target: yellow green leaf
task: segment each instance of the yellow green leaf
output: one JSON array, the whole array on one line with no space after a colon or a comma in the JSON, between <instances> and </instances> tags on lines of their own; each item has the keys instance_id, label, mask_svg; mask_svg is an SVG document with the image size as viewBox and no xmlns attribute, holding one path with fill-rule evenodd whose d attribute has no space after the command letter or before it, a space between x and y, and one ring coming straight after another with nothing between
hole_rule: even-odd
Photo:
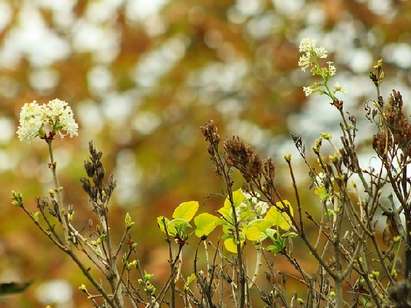
<instances>
[{"instance_id":1,"label":"yellow green leaf","mask_svg":"<svg viewBox=\"0 0 411 308\"><path fill-rule=\"evenodd\" d=\"M196 275L194 274L196 273L193 273L187 277L186 280L185 284L184 285L184 289L188 289L190 285L196 281L197 279Z\"/></svg>"},{"instance_id":2,"label":"yellow green leaf","mask_svg":"<svg viewBox=\"0 0 411 308\"><path fill-rule=\"evenodd\" d=\"M226 250L232 253L237 254L237 246L234 239L232 238L227 238L224 242L224 246Z\"/></svg>"},{"instance_id":3,"label":"yellow green leaf","mask_svg":"<svg viewBox=\"0 0 411 308\"><path fill-rule=\"evenodd\" d=\"M177 235L175 234L177 233L175 220L170 221L169 219L163 216L159 216L158 218L157 216L157 222L161 231L166 234L168 233L168 235L173 236ZM167 231L166 233L166 229L167 227Z\"/></svg>"},{"instance_id":4,"label":"yellow green leaf","mask_svg":"<svg viewBox=\"0 0 411 308\"><path fill-rule=\"evenodd\" d=\"M232 212L232 208L231 203L229 198L227 197L224 202L224 206L218 210L218 214L219 212L228 222L232 223L233 217ZM241 189L239 189L233 192L233 199L234 207L237 207L244 201L245 197Z\"/></svg>"},{"instance_id":5,"label":"yellow green leaf","mask_svg":"<svg viewBox=\"0 0 411 308\"><path fill-rule=\"evenodd\" d=\"M167 219L167 218L163 216L159 216L158 218L157 216L157 222L160 229L163 233L166 233L165 230L164 224L168 225L169 219Z\"/></svg>"},{"instance_id":6,"label":"yellow green leaf","mask_svg":"<svg viewBox=\"0 0 411 308\"><path fill-rule=\"evenodd\" d=\"M245 234L248 240L253 241L262 241L266 237L264 233L260 231L258 227L254 226L249 226L251 227L247 227L245 231Z\"/></svg>"},{"instance_id":7,"label":"yellow green leaf","mask_svg":"<svg viewBox=\"0 0 411 308\"><path fill-rule=\"evenodd\" d=\"M222 223L220 218L211 214L207 213L202 213L194 218L194 223L196 227L195 234L198 237L208 236L216 227Z\"/></svg>"},{"instance_id":8,"label":"yellow green leaf","mask_svg":"<svg viewBox=\"0 0 411 308\"><path fill-rule=\"evenodd\" d=\"M281 201L276 202L276 206L272 206L266 214L265 218L264 219L268 221L273 225L271 226L277 226L282 229L286 231L290 230L291 224L291 220L287 213L283 212L282 212L277 208L284 208L284 205L288 207L291 215L293 216L293 211L289 201L285 200Z\"/></svg>"},{"instance_id":9,"label":"yellow green leaf","mask_svg":"<svg viewBox=\"0 0 411 308\"><path fill-rule=\"evenodd\" d=\"M241 189L239 189L233 192L233 199L234 207L236 207L240 205L245 199L246 198L244 194ZM226 200L225 198L224 207L231 208L231 203L229 198L227 196Z\"/></svg>"},{"instance_id":10,"label":"yellow green leaf","mask_svg":"<svg viewBox=\"0 0 411 308\"><path fill-rule=\"evenodd\" d=\"M132 219L130 214L127 212L125 216L124 222L126 226L126 228L131 228L135 223Z\"/></svg>"},{"instance_id":11,"label":"yellow green leaf","mask_svg":"<svg viewBox=\"0 0 411 308\"><path fill-rule=\"evenodd\" d=\"M325 187L323 186L319 186L314 189L314 192L320 199L322 201L326 200L328 197L328 193Z\"/></svg>"},{"instance_id":12,"label":"yellow green leaf","mask_svg":"<svg viewBox=\"0 0 411 308\"><path fill-rule=\"evenodd\" d=\"M276 206L279 208L284 208L284 206L289 209L289 211L292 217L294 216L293 209L289 201L287 200L281 200L283 201L278 201L276 202ZM286 214L285 212L284 214Z\"/></svg>"},{"instance_id":13,"label":"yellow green leaf","mask_svg":"<svg viewBox=\"0 0 411 308\"><path fill-rule=\"evenodd\" d=\"M228 221L231 222L232 218L232 211L231 206L225 206L225 205L217 211L220 214Z\"/></svg>"},{"instance_id":14,"label":"yellow green leaf","mask_svg":"<svg viewBox=\"0 0 411 308\"><path fill-rule=\"evenodd\" d=\"M265 233L266 229L270 228L272 224L269 220L263 219L256 219L248 224L245 229L245 235L248 240L253 241L262 241L267 237Z\"/></svg>"},{"instance_id":15,"label":"yellow green leaf","mask_svg":"<svg viewBox=\"0 0 411 308\"><path fill-rule=\"evenodd\" d=\"M38 211L36 211L32 216L34 220L34 221L39 222L40 218L40 212Z\"/></svg>"},{"instance_id":16,"label":"yellow green leaf","mask_svg":"<svg viewBox=\"0 0 411 308\"><path fill-rule=\"evenodd\" d=\"M167 230L170 236L176 236L177 234L180 236L187 236L188 229L192 227L191 226L190 223L186 220L182 218L175 218L173 219L167 223Z\"/></svg>"},{"instance_id":17,"label":"yellow green leaf","mask_svg":"<svg viewBox=\"0 0 411 308\"><path fill-rule=\"evenodd\" d=\"M174 218L178 218L183 219L187 221L189 221L193 218L197 211L199 207L199 203L196 201L187 201L189 202L184 202L179 205L174 211L173 215L171 216Z\"/></svg>"}]
</instances>

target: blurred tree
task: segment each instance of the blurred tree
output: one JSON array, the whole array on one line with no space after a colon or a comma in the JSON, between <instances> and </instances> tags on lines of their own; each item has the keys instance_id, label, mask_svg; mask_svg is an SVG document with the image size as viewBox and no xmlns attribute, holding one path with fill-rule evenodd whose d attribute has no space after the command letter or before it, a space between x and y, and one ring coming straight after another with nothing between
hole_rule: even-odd
<instances>
[{"instance_id":1,"label":"blurred tree","mask_svg":"<svg viewBox=\"0 0 411 308\"><path fill-rule=\"evenodd\" d=\"M170 214L171 207L186 199L196 198L211 206L222 199L208 194L222 190L207 157L206 148L199 133L199 125L213 118L226 135L237 134L264 153L275 157L291 148L287 133L291 131L312 138L314 132L336 126L332 117L318 115L329 110L326 104L306 102L300 86L306 82L296 68L299 39L308 36L318 40L334 53L335 61L341 65L339 82L349 90L343 98L353 109L373 90L366 73L374 59L383 56L390 65L387 69L387 89L394 83L406 98L409 93L411 59L410 32L411 2L396 0L325 0L321 1L243 0L105 0L91 1L1 0L0 5L0 190L0 278L36 279L38 283L50 278L63 277L78 285L82 278L71 271L73 267L54 250L40 234L32 232L32 226L9 205L9 192L20 187L28 201L47 190L51 181L47 171L45 148L35 144L28 147L18 142L15 135L17 113L22 104L36 99L41 102L57 97L70 102L80 123L80 136L76 140L60 142L57 157L61 179L66 188L66 200L74 205L77 212L86 213L86 200L80 193L78 180L82 173L81 165L86 156L87 143L91 138L102 148L118 182L116 204L131 208L140 231L145 230L140 237L148 266L161 272L162 250L153 217ZM24 298L10 299L10 306L34 304L37 300L34 285Z\"/></svg>"}]
</instances>

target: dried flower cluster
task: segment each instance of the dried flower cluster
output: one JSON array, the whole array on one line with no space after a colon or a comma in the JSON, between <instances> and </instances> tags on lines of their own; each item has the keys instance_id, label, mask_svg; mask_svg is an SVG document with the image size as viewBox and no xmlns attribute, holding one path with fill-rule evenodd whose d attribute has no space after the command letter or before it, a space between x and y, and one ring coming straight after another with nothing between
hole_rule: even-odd
<instances>
[{"instance_id":1,"label":"dried flower cluster","mask_svg":"<svg viewBox=\"0 0 411 308\"><path fill-rule=\"evenodd\" d=\"M56 135L63 137L67 135L71 137L77 136L78 132L78 125L74 118L72 110L68 103L59 99L54 99L45 104L38 104L35 100L31 103L25 104L22 108L20 115L20 121L17 133L18 136L21 141L30 142L38 137L42 139L51 139Z\"/></svg>"},{"instance_id":2,"label":"dried flower cluster","mask_svg":"<svg viewBox=\"0 0 411 308\"><path fill-rule=\"evenodd\" d=\"M235 136L231 139L227 140L224 144L224 148L226 153L228 165L233 166L239 169L244 177L247 181L258 176L261 172L262 168L262 162L261 160L252 148L242 142L238 137Z\"/></svg>"},{"instance_id":3,"label":"dried flower cluster","mask_svg":"<svg viewBox=\"0 0 411 308\"><path fill-rule=\"evenodd\" d=\"M102 162L101 163L102 152L96 150L96 149L91 141L89 144L89 151L90 155L89 160L84 162L84 169L86 170L87 176L80 179L82 186L84 190L89 196L93 206L94 210L105 210L106 205L110 198L115 188L116 184L112 176L108 177L108 183L104 183L105 177L105 171Z\"/></svg>"},{"instance_id":4,"label":"dried flower cluster","mask_svg":"<svg viewBox=\"0 0 411 308\"><path fill-rule=\"evenodd\" d=\"M393 145L399 148L404 153L411 156L411 125L408 120L403 111L403 100L401 94L397 91L393 90L388 106L384 112L383 121L392 134L392 136L388 135L384 131L380 131L377 135L374 136L373 145L378 154L382 156L387 155L387 149Z\"/></svg>"}]
</instances>

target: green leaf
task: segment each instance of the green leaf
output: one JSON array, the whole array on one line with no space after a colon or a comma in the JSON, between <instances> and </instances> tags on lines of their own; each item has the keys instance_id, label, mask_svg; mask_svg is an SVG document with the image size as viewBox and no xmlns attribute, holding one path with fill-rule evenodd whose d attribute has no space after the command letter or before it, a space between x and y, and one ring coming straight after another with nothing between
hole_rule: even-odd
<instances>
[{"instance_id":1,"label":"green leaf","mask_svg":"<svg viewBox=\"0 0 411 308\"><path fill-rule=\"evenodd\" d=\"M158 218L157 216L157 223L160 229L163 233L166 233L165 229L164 224L167 226L169 222L169 219L163 216L159 216ZM167 228L168 230L168 227Z\"/></svg>"},{"instance_id":2,"label":"green leaf","mask_svg":"<svg viewBox=\"0 0 411 308\"><path fill-rule=\"evenodd\" d=\"M294 232L290 231L287 232L281 235L283 238L294 238L298 236L298 234Z\"/></svg>"},{"instance_id":3,"label":"green leaf","mask_svg":"<svg viewBox=\"0 0 411 308\"><path fill-rule=\"evenodd\" d=\"M195 234L196 236L200 238L204 236L208 236L216 227L222 223L221 219L211 214L207 213L202 213L194 218L194 223L196 227Z\"/></svg>"},{"instance_id":4,"label":"green leaf","mask_svg":"<svg viewBox=\"0 0 411 308\"><path fill-rule=\"evenodd\" d=\"M167 228L169 235L174 237L178 235L178 236L183 237L183 238L188 236L188 229L192 227L191 226L190 224L187 220L180 218L176 218L172 220L167 224Z\"/></svg>"},{"instance_id":5,"label":"green leaf","mask_svg":"<svg viewBox=\"0 0 411 308\"><path fill-rule=\"evenodd\" d=\"M234 229L235 229L233 225L225 223L224 225L223 223L222 229L224 234L227 235L232 235L234 231Z\"/></svg>"},{"instance_id":6,"label":"green leaf","mask_svg":"<svg viewBox=\"0 0 411 308\"><path fill-rule=\"evenodd\" d=\"M256 216L255 212L251 207L251 206L244 204L237 208L238 210L238 221L249 221L255 218L256 218Z\"/></svg>"},{"instance_id":7,"label":"green leaf","mask_svg":"<svg viewBox=\"0 0 411 308\"><path fill-rule=\"evenodd\" d=\"M221 214L227 222L233 224L233 215L231 203L229 198L227 197L224 202L224 203L223 207L218 210L217 212ZM246 198L244 194L241 189L239 189L233 192L233 199L234 207L236 208L240 206ZM243 220L250 216L249 210L248 212L246 207L242 210L240 210L238 217L238 221Z\"/></svg>"},{"instance_id":8,"label":"green leaf","mask_svg":"<svg viewBox=\"0 0 411 308\"><path fill-rule=\"evenodd\" d=\"M282 251L285 247L286 242L285 238L281 236L278 230L271 229L267 229L265 233L266 233L267 237L272 241L272 245L270 245L265 249L270 252L277 254ZM292 233L294 232L288 232L284 234Z\"/></svg>"},{"instance_id":9,"label":"green leaf","mask_svg":"<svg viewBox=\"0 0 411 308\"><path fill-rule=\"evenodd\" d=\"M23 198L22 194L18 192L12 191L12 203L14 206L21 207L23 206Z\"/></svg>"},{"instance_id":10,"label":"green leaf","mask_svg":"<svg viewBox=\"0 0 411 308\"><path fill-rule=\"evenodd\" d=\"M244 194L241 189L239 189L233 192L233 199L234 207L236 207L240 205L245 199L246 198ZM224 206L225 207L231 208L231 203L229 198L228 197L225 199Z\"/></svg>"},{"instance_id":11,"label":"green leaf","mask_svg":"<svg viewBox=\"0 0 411 308\"><path fill-rule=\"evenodd\" d=\"M323 186L319 186L314 189L314 193L319 197L321 201L326 201L324 200L328 199L329 195L325 187Z\"/></svg>"},{"instance_id":12,"label":"green leaf","mask_svg":"<svg viewBox=\"0 0 411 308\"><path fill-rule=\"evenodd\" d=\"M184 285L184 289L187 290L191 284L195 282L197 279L196 275L197 274L193 273L187 277L186 280L186 281Z\"/></svg>"},{"instance_id":13,"label":"green leaf","mask_svg":"<svg viewBox=\"0 0 411 308\"><path fill-rule=\"evenodd\" d=\"M132 219L129 213L127 212L125 216L124 222L127 229L131 228L135 223Z\"/></svg>"},{"instance_id":14,"label":"green leaf","mask_svg":"<svg viewBox=\"0 0 411 308\"><path fill-rule=\"evenodd\" d=\"M154 274L149 273L145 271L144 270L144 274L143 277L144 281L152 281L154 277Z\"/></svg>"},{"instance_id":15,"label":"green leaf","mask_svg":"<svg viewBox=\"0 0 411 308\"><path fill-rule=\"evenodd\" d=\"M266 236L274 242L274 241L278 240L279 236L280 238L279 231L274 229L268 228L270 229L266 229L265 232Z\"/></svg>"},{"instance_id":16,"label":"green leaf","mask_svg":"<svg viewBox=\"0 0 411 308\"><path fill-rule=\"evenodd\" d=\"M196 201L187 201L189 202L184 202L179 205L174 211L172 217L186 220L187 222L191 220L193 218L197 211L199 207L199 203Z\"/></svg>"},{"instance_id":17,"label":"green leaf","mask_svg":"<svg viewBox=\"0 0 411 308\"><path fill-rule=\"evenodd\" d=\"M20 293L24 291L31 283L32 282L17 283L11 282L9 283L0 283L0 296L5 295Z\"/></svg>"},{"instance_id":18,"label":"green leaf","mask_svg":"<svg viewBox=\"0 0 411 308\"><path fill-rule=\"evenodd\" d=\"M32 216L35 222L39 222L41 215L42 214L38 211L34 212Z\"/></svg>"},{"instance_id":19,"label":"green leaf","mask_svg":"<svg viewBox=\"0 0 411 308\"><path fill-rule=\"evenodd\" d=\"M268 251L274 254L278 254L280 252L284 249L284 246L280 243L276 243L272 245L270 245L266 248L267 250Z\"/></svg>"},{"instance_id":20,"label":"green leaf","mask_svg":"<svg viewBox=\"0 0 411 308\"><path fill-rule=\"evenodd\" d=\"M331 133L327 132L321 132L320 134L321 138L325 139L326 140L331 140L332 138L332 137Z\"/></svg>"}]
</instances>

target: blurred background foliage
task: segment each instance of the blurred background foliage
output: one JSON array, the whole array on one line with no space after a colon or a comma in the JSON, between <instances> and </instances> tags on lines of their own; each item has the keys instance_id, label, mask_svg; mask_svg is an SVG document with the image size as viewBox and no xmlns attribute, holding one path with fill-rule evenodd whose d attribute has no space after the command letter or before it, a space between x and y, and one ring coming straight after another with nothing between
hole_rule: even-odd
<instances>
[{"instance_id":1,"label":"blurred background foliage","mask_svg":"<svg viewBox=\"0 0 411 308\"><path fill-rule=\"evenodd\" d=\"M0 307L34 307L56 302L61 307L87 307L88 303L76 289L83 280L78 270L33 227L27 218L10 205L10 190L20 190L32 207L36 197L47 192L52 182L46 162L48 149L40 142L26 145L19 142L15 135L19 110L24 103L34 100L41 102L57 97L70 102L80 126L79 137L72 140L66 139L55 143L59 175L64 188L66 201L74 205L79 225L87 226L87 202L79 184L79 178L84 175L82 164L87 155L87 142L92 139L103 152L107 168L115 174L118 186L113 206L113 224L121 227L125 210L129 211L136 222L134 234L147 270L154 273L159 280L167 274L166 248L155 223L155 216L170 214L174 206L184 200L197 199L205 208L214 209L222 203L222 186L215 174L198 127L210 118L216 122L224 136L238 135L257 148L263 156L270 156L279 161L284 153L294 151L289 132L300 134L310 143L319 132L338 130L337 115L321 97L305 98L301 87L306 84L309 77L297 69L298 43L304 37L312 37L329 50L337 64L337 81L347 90L343 97L348 108L356 111L374 94L372 85L368 80L368 71L375 60L383 56L388 64L387 78L383 86L385 93L395 87L401 90L405 98L409 97L411 77L411 1L394 0L89 0L0 0L0 281L35 281L24 295L0 299ZM288 188L288 179L281 176L281 163L279 168L279 183L285 192ZM365 129L359 132L365 141L370 132ZM316 200L306 199L308 205Z\"/></svg>"}]
</instances>

